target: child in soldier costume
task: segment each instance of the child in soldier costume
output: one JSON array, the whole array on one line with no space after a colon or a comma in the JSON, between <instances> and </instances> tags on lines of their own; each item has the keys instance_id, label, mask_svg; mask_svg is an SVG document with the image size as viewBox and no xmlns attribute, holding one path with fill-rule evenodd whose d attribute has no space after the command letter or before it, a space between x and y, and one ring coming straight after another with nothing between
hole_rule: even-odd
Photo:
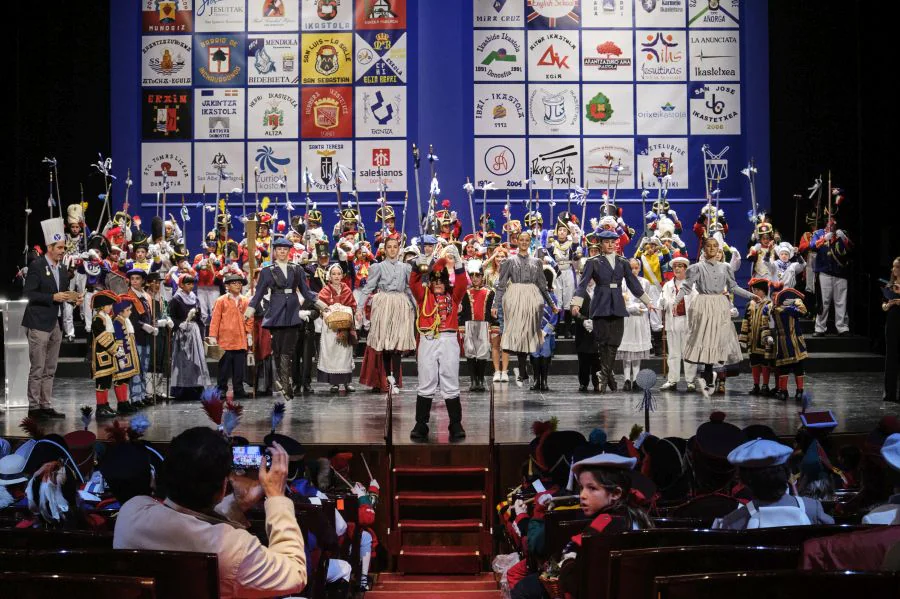
<instances>
[{"instance_id":1,"label":"child in soldier costume","mask_svg":"<svg viewBox=\"0 0 900 599\"><path fill-rule=\"evenodd\" d=\"M118 372L117 357L119 351L115 336L115 328L112 315L113 308L117 301L117 297L112 291L102 290L95 293L92 298L91 307L95 314L91 326L92 345L91 350L92 377L95 381L96 415L98 419L116 417L116 413L108 404L108 395L113 383L113 377Z\"/></svg>"},{"instance_id":2,"label":"child in soldier costume","mask_svg":"<svg viewBox=\"0 0 900 599\"><path fill-rule=\"evenodd\" d=\"M775 351L770 322L772 315L772 302L768 297L769 281L765 279L755 278L748 283L749 291L760 298L760 302L751 302L747 305L741 327L739 339L742 348L748 352L753 380L753 387L748 394L767 396L771 395L769 387L770 372L774 369ZM760 387L760 377L762 377L762 387Z\"/></svg>"},{"instance_id":3,"label":"child in soldier costume","mask_svg":"<svg viewBox=\"0 0 900 599\"><path fill-rule=\"evenodd\" d=\"M664 391L675 389L681 376L682 367L689 392L697 391L695 381L697 370L696 365L684 360L684 349L689 333L689 325L687 312L695 294L689 294L676 304L674 300L685 280L686 273L690 263L689 258L682 256L672 258L673 278L664 284L657 306L664 313L664 325L666 337L667 381L659 389Z\"/></svg>"},{"instance_id":4,"label":"child in soldier costume","mask_svg":"<svg viewBox=\"0 0 900 599\"><path fill-rule=\"evenodd\" d=\"M116 356L117 370L113 377L113 385L117 403L116 411L121 415L128 415L135 412L140 406L129 402L129 384L134 376L140 375L140 362L135 341L135 332L130 319L133 310L137 299L123 295L118 297L113 309L115 317L113 321L114 335L116 342Z\"/></svg>"},{"instance_id":5,"label":"child in soldier costume","mask_svg":"<svg viewBox=\"0 0 900 599\"><path fill-rule=\"evenodd\" d=\"M168 305L161 292L161 283L162 277L159 271L149 273L147 277L147 293L150 299L150 312L151 321L158 329L158 334L153 337L152 344L150 348L150 366L147 372L147 396L157 402L169 399L165 380L168 375L169 369L168 361L169 343L173 321L168 318Z\"/></svg>"},{"instance_id":6,"label":"child in soldier costume","mask_svg":"<svg viewBox=\"0 0 900 599\"><path fill-rule=\"evenodd\" d=\"M434 395L439 388L445 401L449 418L449 433L451 441L463 440L466 435L461 423L462 411L459 395L459 347L457 338L459 306L467 291L467 280L463 263L456 247L451 245L433 267L427 285L422 283L422 274L417 270L412 271L409 282L409 287L417 303L416 327L420 335L417 357L417 366L419 377L416 406L416 423L410 434L410 439L419 442L427 440L429 418ZM455 278L451 291L448 268L450 259L453 263Z\"/></svg>"},{"instance_id":7,"label":"child in soldier costume","mask_svg":"<svg viewBox=\"0 0 900 599\"><path fill-rule=\"evenodd\" d=\"M469 391L485 391L484 375L486 366L491 357L491 329L495 327L496 321L490 316L494 298L494 291L484 286L484 274L481 260L473 258L468 261L466 268L471 280L471 285L462 300L459 318L459 331L463 338L463 349L468 362L471 382Z\"/></svg>"},{"instance_id":8,"label":"child in soldier costume","mask_svg":"<svg viewBox=\"0 0 900 599\"><path fill-rule=\"evenodd\" d=\"M804 387L804 362L807 357L807 352L804 338L799 326L799 319L807 314L807 310L803 301L804 295L791 287L779 292L774 298L773 315L777 334L776 339L776 353L775 358L778 371L778 392L777 397L782 400L788 400L788 393L787 389L789 374L794 373L796 387L795 398L799 402L802 398Z\"/></svg>"},{"instance_id":9,"label":"child in soldier costume","mask_svg":"<svg viewBox=\"0 0 900 599\"><path fill-rule=\"evenodd\" d=\"M558 311L553 307L559 303L556 296L552 291L556 276L555 271L550 263L544 262L543 273L547 282L547 287L554 304L544 304L542 316L542 329L543 339L537 350L531 353L532 365L535 381L529 390L536 391L549 391L548 380L550 365L553 353L556 347L556 329L559 319Z\"/></svg>"}]
</instances>

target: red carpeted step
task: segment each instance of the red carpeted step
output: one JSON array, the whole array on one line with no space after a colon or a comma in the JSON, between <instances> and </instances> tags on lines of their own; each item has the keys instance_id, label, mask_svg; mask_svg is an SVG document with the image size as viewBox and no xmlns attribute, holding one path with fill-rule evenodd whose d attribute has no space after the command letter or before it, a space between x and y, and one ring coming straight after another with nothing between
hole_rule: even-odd
<instances>
[{"instance_id":1,"label":"red carpeted step","mask_svg":"<svg viewBox=\"0 0 900 599\"><path fill-rule=\"evenodd\" d=\"M497 599L501 596L493 574L487 573L468 575L405 575L393 573L386 573L378 575L378 582L373 591L366 594L367 599L386 599L390 597L401 597L409 599Z\"/></svg>"},{"instance_id":2,"label":"red carpeted step","mask_svg":"<svg viewBox=\"0 0 900 599\"><path fill-rule=\"evenodd\" d=\"M443 504L466 505L480 505L485 499L485 493L478 491L449 491L435 492L413 491L395 493L395 501L409 505L424 505Z\"/></svg>"},{"instance_id":3,"label":"red carpeted step","mask_svg":"<svg viewBox=\"0 0 900 599\"><path fill-rule=\"evenodd\" d=\"M469 575L455 575L451 576L441 575L413 575L396 572L385 572L378 574L378 582L406 581L411 582L436 582L459 581L478 582L495 580L494 574L489 572L485 572Z\"/></svg>"},{"instance_id":4,"label":"red carpeted step","mask_svg":"<svg viewBox=\"0 0 900 599\"><path fill-rule=\"evenodd\" d=\"M490 469L483 467L458 467L450 466L446 467L438 466L398 466L393 469L393 472L398 475L421 475L425 476L436 475L482 475Z\"/></svg>"},{"instance_id":5,"label":"red carpeted step","mask_svg":"<svg viewBox=\"0 0 900 599\"><path fill-rule=\"evenodd\" d=\"M446 590L418 591L399 591L395 590L383 591L374 590L365 594L366 599L390 599L400 597L404 599L500 599L502 596L499 590L484 590L468 591Z\"/></svg>"},{"instance_id":6,"label":"red carpeted step","mask_svg":"<svg viewBox=\"0 0 900 599\"><path fill-rule=\"evenodd\" d=\"M481 571L482 556L478 547L430 545L426 546L402 545L400 551L397 564L398 570L408 573L475 574Z\"/></svg>"},{"instance_id":7,"label":"red carpeted step","mask_svg":"<svg viewBox=\"0 0 900 599\"><path fill-rule=\"evenodd\" d=\"M421 582L390 581L378 584L375 590L412 591L430 591L435 590L439 587L457 591L497 591L497 584L492 580L489 581L465 582L460 581L451 583Z\"/></svg>"},{"instance_id":8,"label":"red carpeted step","mask_svg":"<svg viewBox=\"0 0 900 599\"><path fill-rule=\"evenodd\" d=\"M461 519L457 520L403 520L398 523L397 527L404 532L444 532L448 531L459 532L480 532L483 528L483 523L477 519Z\"/></svg>"}]
</instances>

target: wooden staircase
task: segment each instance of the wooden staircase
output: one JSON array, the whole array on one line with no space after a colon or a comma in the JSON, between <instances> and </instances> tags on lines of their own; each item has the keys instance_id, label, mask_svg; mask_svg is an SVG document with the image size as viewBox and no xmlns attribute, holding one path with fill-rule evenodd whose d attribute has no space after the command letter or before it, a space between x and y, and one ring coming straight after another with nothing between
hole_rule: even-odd
<instances>
[{"instance_id":1,"label":"wooden staircase","mask_svg":"<svg viewBox=\"0 0 900 599\"><path fill-rule=\"evenodd\" d=\"M487 574L444 576L427 576L386 573L379 575L375 588L366 594L366 599L387 599L392 598L415 599L499 599L501 595L493 575Z\"/></svg>"}]
</instances>

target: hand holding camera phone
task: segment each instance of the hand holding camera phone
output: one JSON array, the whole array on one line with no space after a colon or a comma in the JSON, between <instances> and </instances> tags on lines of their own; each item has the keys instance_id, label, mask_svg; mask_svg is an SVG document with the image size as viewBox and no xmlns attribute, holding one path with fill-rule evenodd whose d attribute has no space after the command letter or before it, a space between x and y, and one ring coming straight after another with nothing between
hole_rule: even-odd
<instances>
[{"instance_id":1,"label":"hand holding camera phone","mask_svg":"<svg viewBox=\"0 0 900 599\"><path fill-rule=\"evenodd\" d=\"M257 445L249 445L245 446L236 446L232 447L232 468L235 470L259 470L264 459L265 460L267 469L271 469L272 459L271 453L265 446Z\"/></svg>"}]
</instances>

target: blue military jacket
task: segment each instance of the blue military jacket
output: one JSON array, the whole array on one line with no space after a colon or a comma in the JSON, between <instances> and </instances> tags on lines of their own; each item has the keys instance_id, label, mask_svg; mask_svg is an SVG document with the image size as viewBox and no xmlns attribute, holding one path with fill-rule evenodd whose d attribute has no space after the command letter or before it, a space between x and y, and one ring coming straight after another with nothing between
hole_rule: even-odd
<instances>
[{"instance_id":1,"label":"blue military jacket","mask_svg":"<svg viewBox=\"0 0 900 599\"><path fill-rule=\"evenodd\" d=\"M595 283L595 289L590 304L589 318L596 318L614 316L623 318L628 316L622 292L623 279L633 295L639 298L643 296L645 292L641 284L632 272L629 262L620 256L616 256L614 267L610 266L606 256L600 255L587 259L580 281L574 295L584 301L588 300L587 285L592 279ZM581 310L587 316L586 312Z\"/></svg>"},{"instance_id":2,"label":"blue military jacket","mask_svg":"<svg viewBox=\"0 0 900 599\"><path fill-rule=\"evenodd\" d=\"M300 301L297 294L298 290L305 299L311 302L316 302L318 298L316 294L310 290L304 270L299 266L287 263L287 277L276 262L261 269L255 293L249 304L256 310L260 302L267 292L271 291L268 309L261 325L265 328L296 327L300 325L301 321L299 317Z\"/></svg>"}]
</instances>

